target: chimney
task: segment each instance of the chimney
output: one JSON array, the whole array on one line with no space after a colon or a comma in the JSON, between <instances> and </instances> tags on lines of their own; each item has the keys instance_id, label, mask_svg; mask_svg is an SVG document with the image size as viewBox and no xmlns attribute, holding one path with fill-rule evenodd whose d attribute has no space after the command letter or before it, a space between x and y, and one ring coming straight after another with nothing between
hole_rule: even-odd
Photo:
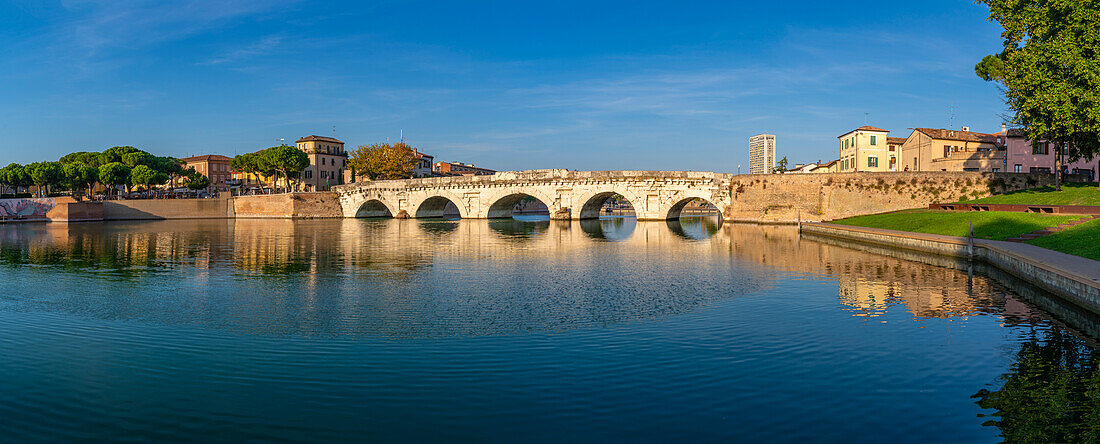
<instances>
[{"instance_id":1,"label":"chimney","mask_svg":"<svg viewBox=\"0 0 1100 444\"><path fill-rule=\"evenodd\" d=\"M1007 126L1005 122L1002 122L1001 131L1002 132L1007 132Z\"/></svg>"}]
</instances>

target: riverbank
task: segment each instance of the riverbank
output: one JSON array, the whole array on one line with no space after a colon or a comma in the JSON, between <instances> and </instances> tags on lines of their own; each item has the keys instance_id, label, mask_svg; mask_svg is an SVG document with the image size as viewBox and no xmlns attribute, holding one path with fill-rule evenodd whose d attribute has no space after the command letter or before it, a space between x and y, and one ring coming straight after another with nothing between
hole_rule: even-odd
<instances>
[{"instance_id":1,"label":"riverbank","mask_svg":"<svg viewBox=\"0 0 1100 444\"><path fill-rule=\"evenodd\" d=\"M1100 313L1100 261L1080 257L1028 244L934 234L920 233L828 223L803 223L800 228L801 233L844 239L864 244L916 251L963 259L982 261L1095 313Z\"/></svg>"}]
</instances>

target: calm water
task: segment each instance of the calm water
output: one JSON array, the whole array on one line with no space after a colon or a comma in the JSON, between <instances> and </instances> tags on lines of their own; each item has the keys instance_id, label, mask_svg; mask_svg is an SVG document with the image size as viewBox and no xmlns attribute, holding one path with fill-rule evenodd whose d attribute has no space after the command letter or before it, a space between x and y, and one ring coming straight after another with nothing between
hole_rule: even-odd
<instances>
[{"instance_id":1,"label":"calm water","mask_svg":"<svg viewBox=\"0 0 1100 444\"><path fill-rule=\"evenodd\" d=\"M883 255L800 237L794 228L716 224L699 218L671 224L615 219L580 223L386 220L300 221L268 220L178 221L0 227L0 439L19 441L105 438L141 440L279 440L680 441L684 440L900 442L998 441L999 435L1088 439L1100 407L1093 342L1082 332L1095 331L1092 319L1068 312L1076 331L1053 319L1060 306L1025 286L1012 289L954 262ZM1005 415L1000 427L984 423L997 411Z\"/></svg>"}]
</instances>

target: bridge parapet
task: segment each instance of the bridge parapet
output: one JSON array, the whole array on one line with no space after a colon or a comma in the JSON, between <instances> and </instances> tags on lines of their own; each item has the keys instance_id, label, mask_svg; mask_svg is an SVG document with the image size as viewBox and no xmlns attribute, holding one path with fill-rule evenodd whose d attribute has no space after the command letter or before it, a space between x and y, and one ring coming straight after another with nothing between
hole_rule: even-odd
<instances>
[{"instance_id":1,"label":"bridge parapet","mask_svg":"<svg viewBox=\"0 0 1100 444\"><path fill-rule=\"evenodd\" d=\"M995 193L1040 186L1052 182L1051 174L957 172L895 172L873 173L736 175L721 173L685 171L577 171L552 169L497 173L486 176L451 177L361 182L332 188L346 217L361 217L406 214L412 217L438 217L448 202L453 203L462 218L493 218L510 216L514 204L524 197L533 197L545 204L555 218L584 219L598 217L603 201L618 194L631 203L639 220L677 219L687 200L701 199L715 205L727 220L770 222L820 221L864 214L925 207L929 204L979 198Z\"/></svg>"}]
</instances>

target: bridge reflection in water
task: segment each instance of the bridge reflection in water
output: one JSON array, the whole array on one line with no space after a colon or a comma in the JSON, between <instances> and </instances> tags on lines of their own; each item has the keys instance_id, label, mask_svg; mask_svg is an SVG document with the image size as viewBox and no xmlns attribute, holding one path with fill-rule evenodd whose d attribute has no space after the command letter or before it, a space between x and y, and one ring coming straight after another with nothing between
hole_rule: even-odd
<instances>
[{"instance_id":1,"label":"bridge reflection in water","mask_svg":"<svg viewBox=\"0 0 1100 444\"><path fill-rule=\"evenodd\" d=\"M663 222L641 222L627 216L578 221L522 220L464 221L432 220L205 220L6 227L0 234L0 260L9 265L31 264L58 267L134 282L135 286L152 285L174 267L195 267L193 279L226 279L226 275L261 288L268 284L254 278L269 276L296 281L296 287L276 293L256 292L249 304L268 305L267 297L290 298L280 302L289 307L328 296L349 303L349 311L317 313L338 318L348 315L371 294L399 282L406 296L469 286L445 280L462 278L463 263L472 262L501 270L514 284L476 282L472 293L488 299L473 317L497 316L516 320L516 314L507 312L510 302L500 305L500 295L517 293L511 286L545 286L545 311L525 313L524 328L557 328L563 313L555 313L553 300L571 292L568 282L536 282L523 277L524 266L562 266L572 271L586 267L624 274L615 280L620 285L636 277L639 286L661 286L655 279L667 264L698 261L700 273L720 269L732 279L720 294L699 292L674 296L691 302L658 308L665 294L637 295L619 310L602 317L605 322L666 315L769 288L791 275L813 275L837 280L837 302L854 316L874 318L893 310L904 310L916 318L945 318L990 313L1031 313L1025 298L1014 295L1035 290L1011 290L956 261L884 250L872 252L849 248L832 240L802 238L794 227L722 223L717 217L689 217ZM168 306L151 300L134 299L124 315L142 317ZM311 328L331 329L330 334L349 334L355 322L315 322ZM285 316L289 314L261 310L209 313L221 317ZM497 334L518 323L505 320L488 329L482 326L463 334ZM283 325L254 319L222 319L217 322L228 325ZM465 324L460 315L434 326L454 334L452 322ZM412 331L394 324L393 334L433 335L440 332ZM118 317L89 300L84 310ZM586 325L591 319L578 319L576 326ZM237 298L242 292L216 297ZM38 302L47 303L51 298L47 293ZM1100 332L1086 324L1085 331ZM459 271L439 272L454 267Z\"/></svg>"},{"instance_id":2,"label":"bridge reflection in water","mask_svg":"<svg viewBox=\"0 0 1100 444\"><path fill-rule=\"evenodd\" d=\"M242 429L264 440L282 439L286 423L320 436L355 439L391 426L382 436L407 438L426 422L466 428L469 437L489 427L515 437L543 425L538 434L597 435L615 425L621 438L638 431L678 438L694 430L704 440L728 433L758 441L815 440L871 430L876 438L895 432L922 441L948 432L983 442L976 413L986 412L1009 440L1026 440L1034 423L1059 442L1091 441L1100 358L1093 347L1100 323L1022 284L966 263L890 250L854 249L830 239L799 236L795 227L730 224L698 217L651 223L621 217L579 221L467 220L207 220L0 227L0 348L10 393L35 393L0 408L18 438L26 423L79 424L78 430L104 432L101 412L115 412L117 423L135 424L140 437L190 436L194 429ZM707 422L676 428L660 420L705 417ZM1050 396L1053 401L1035 409L1030 400ZM318 402L309 409L297 408L305 399ZM500 384L505 374L521 385ZM270 405L291 405L273 414Z\"/></svg>"}]
</instances>

